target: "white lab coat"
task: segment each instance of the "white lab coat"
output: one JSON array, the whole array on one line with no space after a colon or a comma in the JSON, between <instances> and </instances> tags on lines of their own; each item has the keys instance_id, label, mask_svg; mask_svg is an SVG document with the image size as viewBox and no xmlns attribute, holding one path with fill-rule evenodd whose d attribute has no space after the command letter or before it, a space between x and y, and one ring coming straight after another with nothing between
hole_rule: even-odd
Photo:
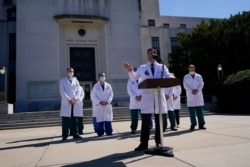
<instances>
[{"instance_id":1,"label":"white lab coat","mask_svg":"<svg viewBox=\"0 0 250 167\"><path fill-rule=\"evenodd\" d=\"M94 107L93 108L93 114L96 118L97 122L109 121L113 121L113 114L112 107L111 103L113 99L113 91L111 86L109 83L105 82L104 87L104 91L99 81L94 86L91 92L91 100ZM109 103L105 106L103 106L99 104L101 101L105 101Z\"/></svg>"},{"instance_id":2,"label":"white lab coat","mask_svg":"<svg viewBox=\"0 0 250 167\"><path fill-rule=\"evenodd\" d=\"M187 101L187 107L204 106L204 102L202 90L204 86L204 84L202 76L199 74L195 73L195 77L193 78L190 74L186 74L184 77L183 81L183 85L186 91ZM192 94L192 90L196 90L194 89L198 90L198 93L195 95Z\"/></svg>"},{"instance_id":3,"label":"white lab coat","mask_svg":"<svg viewBox=\"0 0 250 167\"><path fill-rule=\"evenodd\" d=\"M76 94L77 100L75 101L74 108L74 113L75 115L73 116L79 117L83 117L83 100L85 96L84 90L83 90L82 86L78 86L77 95Z\"/></svg>"},{"instance_id":4,"label":"white lab coat","mask_svg":"<svg viewBox=\"0 0 250 167\"><path fill-rule=\"evenodd\" d=\"M142 98L141 99L141 105L140 110L141 108L141 113L150 114L150 113L154 114L154 113L158 114L159 112L158 97L158 93L157 89L140 89ZM162 64L160 64L156 62L154 64L154 76L152 75L151 68L151 63L149 62L146 64L142 65L137 69L136 73L132 71L129 71L129 78L133 80L139 80L139 84L140 83L146 79L153 78L161 78L162 68ZM167 112L166 110L167 106L165 96L164 90L163 87L160 91L160 100L162 114ZM171 78L173 77L169 72L166 66L164 66L163 71L163 78Z\"/></svg>"},{"instance_id":5,"label":"white lab coat","mask_svg":"<svg viewBox=\"0 0 250 167\"><path fill-rule=\"evenodd\" d=\"M180 110L181 108L181 97L182 89L180 85L176 85L178 86L174 86L173 89L173 93L174 97L178 97L174 100L173 99L173 104L174 110Z\"/></svg>"},{"instance_id":6,"label":"white lab coat","mask_svg":"<svg viewBox=\"0 0 250 167\"><path fill-rule=\"evenodd\" d=\"M73 78L71 84L67 77L63 77L65 78L60 79L59 84L59 88L61 97L61 101L60 116L65 117L71 117L71 105L69 102L69 100L76 99L77 101L80 100L80 97L78 93L77 92L79 87L79 83L77 79L75 77ZM79 116L81 115L79 112L79 105L74 105L73 111L73 115L75 116Z\"/></svg>"},{"instance_id":7,"label":"white lab coat","mask_svg":"<svg viewBox=\"0 0 250 167\"><path fill-rule=\"evenodd\" d=\"M127 86L127 92L130 97L130 101L129 108L132 109L140 109L140 101L137 101L135 97L138 96L142 95L140 94L140 90L138 89L138 85L137 81L134 81L130 79L128 79Z\"/></svg>"},{"instance_id":8,"label":"white lab coat","mask_svg":"<svg viewBox=\"0 0 250 167\"><path fill-rule=\"evenodd\" d=\"M165 95L168 95L169 97L167 101L166 99L167 105L167 111L174 111L173 96L173 87L167 87L169 88L164 88Z\"/></svg>"}]
</instances>

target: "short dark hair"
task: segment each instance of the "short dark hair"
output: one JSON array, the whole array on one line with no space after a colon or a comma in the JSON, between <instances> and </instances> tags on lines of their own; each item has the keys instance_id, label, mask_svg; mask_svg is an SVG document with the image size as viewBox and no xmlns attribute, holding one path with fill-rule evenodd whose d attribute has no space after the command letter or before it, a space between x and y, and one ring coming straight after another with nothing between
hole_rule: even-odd
<instances>
[{"instance_id":1,"label":"short dark hair","mask_svg":"<svg viewBox=\"0 0 250 167\"><path fill-rule=\"evenodd\" d=\"M68 67L66 70L66 71L73 70L75 70L71 67Z\"/></svg>"},{"instance_id":2,"label":"short dark hair","mask_svg":"<svg viewBox=\"0 0 250 167\"><path fill-rule=\"evenodd\" d=\"M149 48L148 50L147 48L147 52L155 50L153 48Z\"/></svg>"},{"instance_id":3,"label":"short dark hair","mask_svg":"<svg viewBox=\"0 0 250 167\"><path fill-rule=\"evenodd\" d=\"M98 77L100 77L104 74L106 73L102 72L98 74Z\"/></svg>"},{"instance_id":4,"label":"short dark hair","mask_svg":"<svg viewBox=\"0 0 250 167\"><path fill-rule=\"evenodd\" d=\"M149 51L153 51L156 55L157 54L157 50L156 50L153 48L149 48L148 50L147 48L147 54Z\"/></svg>"}]
</instances>

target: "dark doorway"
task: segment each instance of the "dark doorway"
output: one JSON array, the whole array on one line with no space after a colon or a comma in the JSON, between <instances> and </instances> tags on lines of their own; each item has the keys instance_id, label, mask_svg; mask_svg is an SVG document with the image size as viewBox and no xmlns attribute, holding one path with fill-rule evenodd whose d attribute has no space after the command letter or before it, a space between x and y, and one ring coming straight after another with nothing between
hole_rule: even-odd
<instances>
[{"instance_id":1,"label":"dark doorway","mask_svg":"<svg viewBox=\"0 0 250 167\"><path fill-rule=\"evenodd\" d=\"M95 48L81 47L71 47L70 50L70 66L75 69L73 70L75 71L74 74L82 85L84 89L85 93L85 100L89 100L90 98L90 92L92 87L92 83L96 80L95 59Z\"/></svg>"}]
</instances>

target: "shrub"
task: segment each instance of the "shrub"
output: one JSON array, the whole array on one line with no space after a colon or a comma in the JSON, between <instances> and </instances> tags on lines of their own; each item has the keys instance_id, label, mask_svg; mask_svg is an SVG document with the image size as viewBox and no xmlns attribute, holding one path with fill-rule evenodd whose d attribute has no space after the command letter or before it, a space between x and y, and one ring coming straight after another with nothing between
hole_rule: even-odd
<instances>
[{"instance_id":1,"label":"shrub","mask_svg":"<svg viewBox=\"0 0 250 167\"><path fill-rule=\"evenodd\" d=\"M250 113L250 70L246 70L244 71L240 71L235 74L228 76L221 86L218 92L218 103L219 107L222 112L245 113Z\"/></svg>"},{"instance_id":2,"label":"shrub","mask_svg":"<svg viewBox=\"0 0 250 167\"><path fill-rule=\"evenodd\" d=\"M250 68L249 70L241 71L237 72L239 73L233 74L229 76L228 77L224 82L223 84L226 85L236 85L236 84L245 82L250 81Z\"/></svg>"}]
</instances>

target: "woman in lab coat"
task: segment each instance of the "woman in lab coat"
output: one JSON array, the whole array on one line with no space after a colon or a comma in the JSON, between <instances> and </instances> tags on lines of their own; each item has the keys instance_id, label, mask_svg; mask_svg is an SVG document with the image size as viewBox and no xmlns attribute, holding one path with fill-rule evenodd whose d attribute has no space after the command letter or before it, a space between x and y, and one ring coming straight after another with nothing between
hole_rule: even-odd
<instances>
[{"instance_id":1,"label":"woman in lab coat","mask_svg":"<svg viewBox=\"0 0 250 167\"><path fill-rule=\"evenodd\" d=\"M205 122L203 112L204 101L203 96L202 90L204 86L204 84L203 79L201 75L195 72L195 66L192 64L188 66L189 74L186 74L184 77L183 81L183 85L186 91L187 101L187 105L189 112L191 124L190 130L194 130L197 123L195 115L197 115L198 119L199 129L201 129L205 130L206 128L205 126L204 128Z\"/></svg>"},{"instance_id":2,"label":"woman in lab coat","mask_svg":"<svg viewBox=\"0 0 250 167\"><path fill-rule=\"evenodd\" d=\"M113 91L111 86L109 83L105 82L106 76L105 78L105 73L101 73L97 76L99 76L99 80L94 86L91 92L91 99L94 106L95 111L94 112L96 116L96 120L98 124L97 131L98 136L102 136L104 133L105 130L106 134L107 135L112 135L113 130L112 128L113 114L112 107L111 103L113 99Z\"/></svg>"}]
</instances>

